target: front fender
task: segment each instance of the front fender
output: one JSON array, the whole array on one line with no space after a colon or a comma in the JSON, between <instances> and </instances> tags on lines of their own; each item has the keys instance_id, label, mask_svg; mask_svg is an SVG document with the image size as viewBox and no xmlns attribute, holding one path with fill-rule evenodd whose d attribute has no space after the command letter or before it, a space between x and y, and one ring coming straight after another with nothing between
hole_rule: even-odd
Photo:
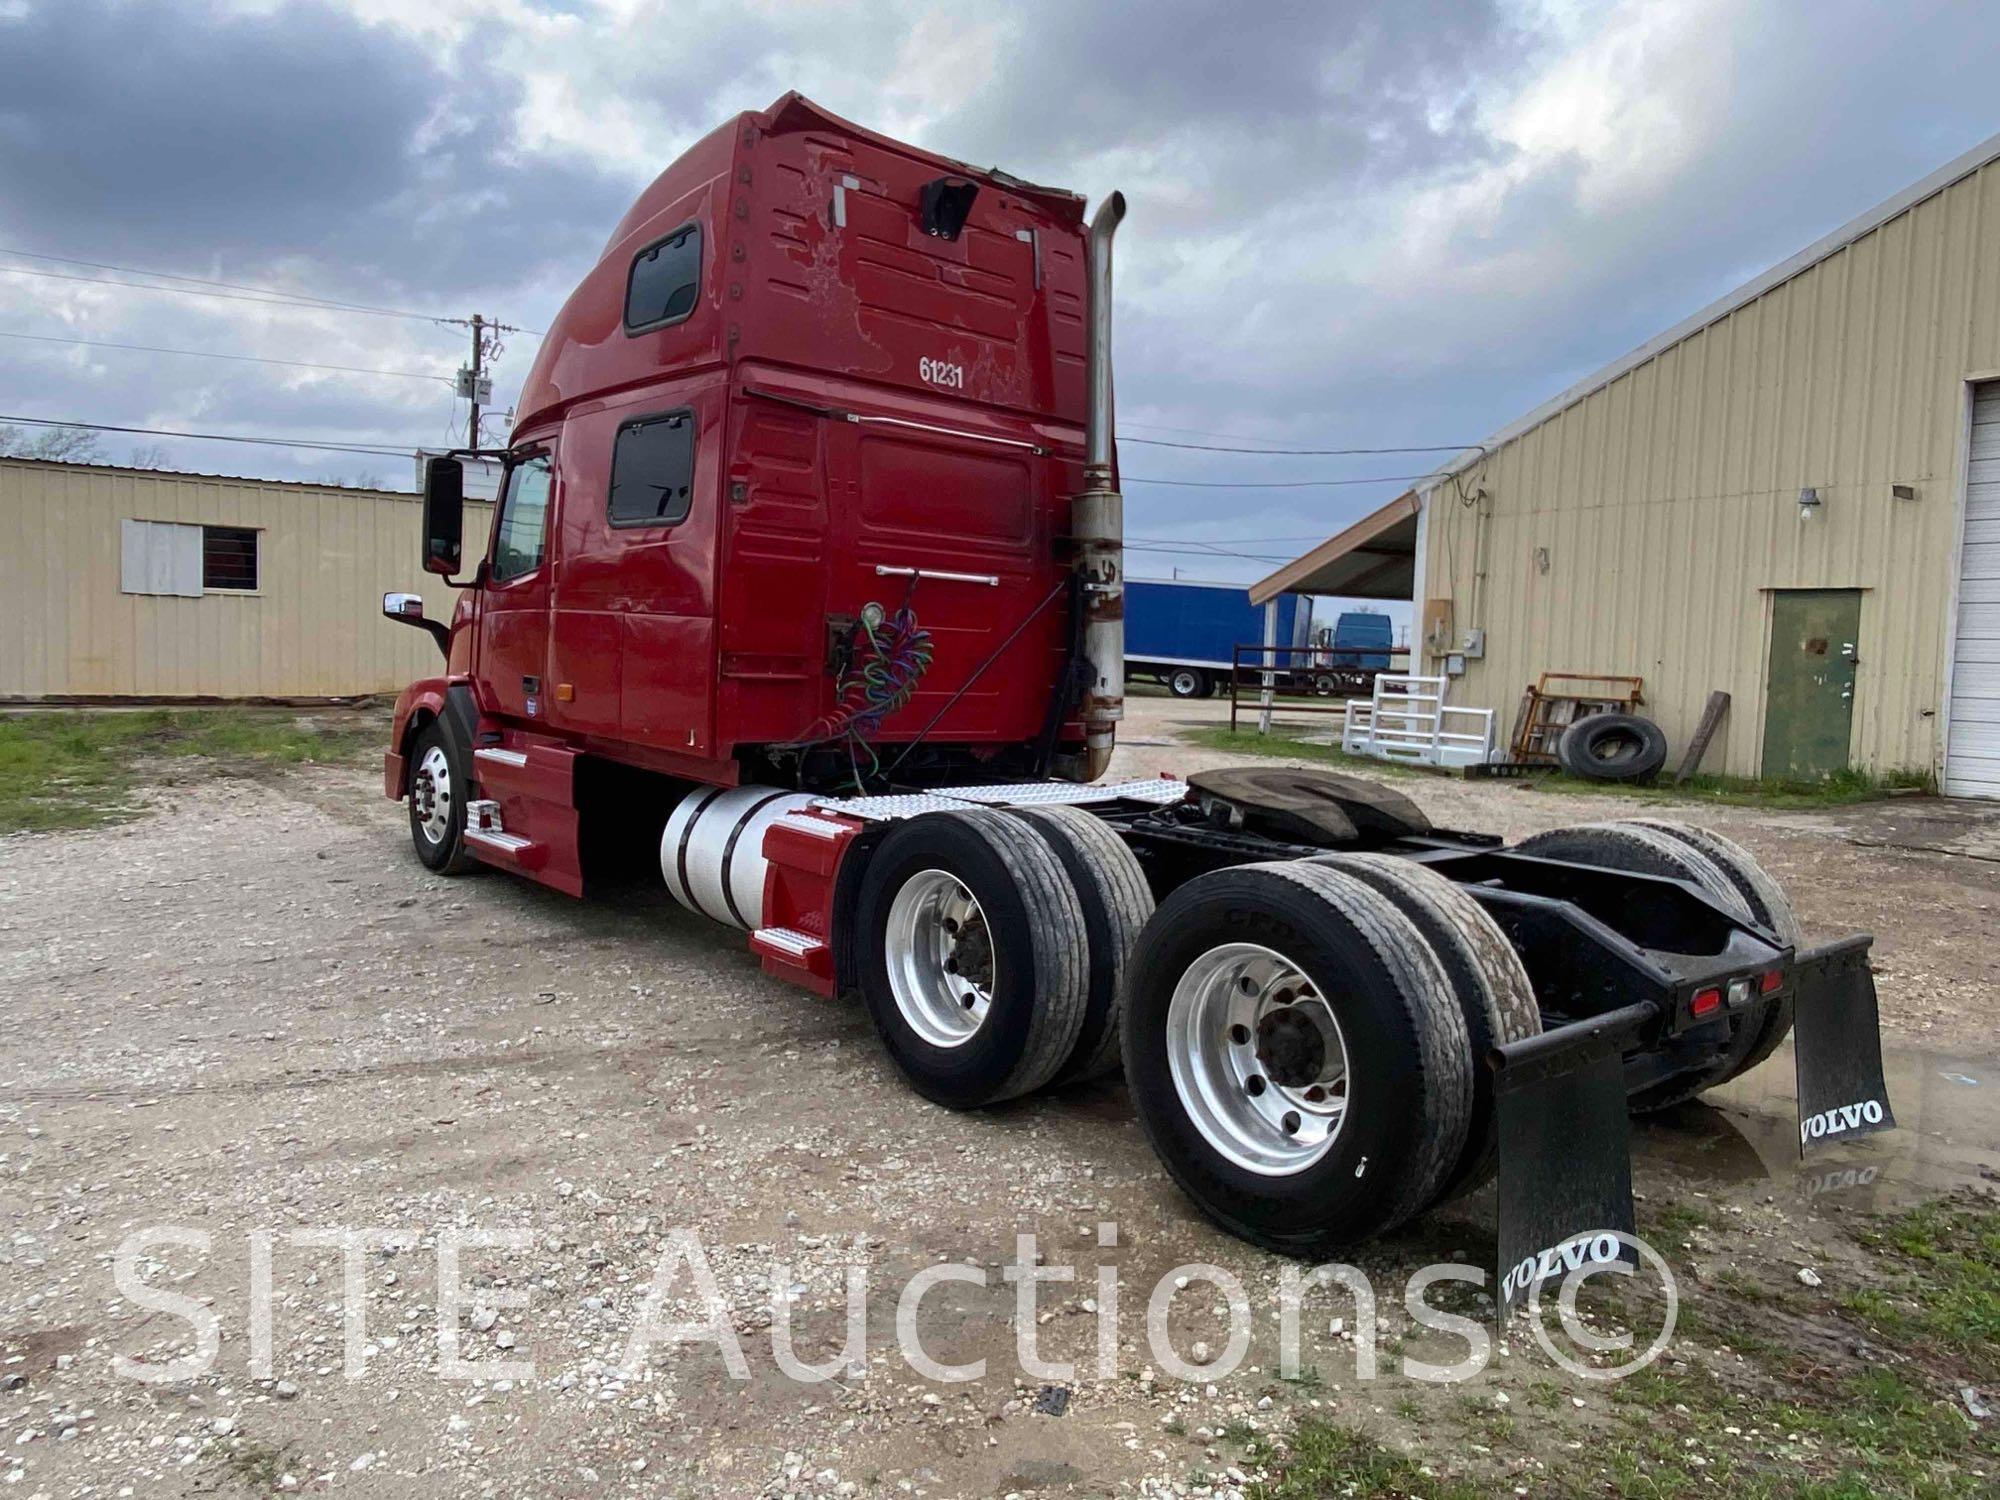
<instances>
[{"instance_id":1,"label":"front fender","mask_svg":"<svg viewBox=\"0 0 2000 1500\"><path fill-rule=\"evenodd\" d=\"M407 758L410 741L421 727L444 714L449 681L445 677L418 679L405 688L397 699L389 744L384 757L384 795L391 800L401 800L407 789Z\"/></svg>"}]
</instances>

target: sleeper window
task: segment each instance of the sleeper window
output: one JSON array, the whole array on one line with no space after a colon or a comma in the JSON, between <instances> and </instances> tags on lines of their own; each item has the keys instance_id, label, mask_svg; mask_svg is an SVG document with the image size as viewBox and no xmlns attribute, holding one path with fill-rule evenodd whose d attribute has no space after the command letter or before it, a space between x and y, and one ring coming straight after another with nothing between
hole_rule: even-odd
<instances>
[{"instance_id":1,"label":"sleeper window","mask_svg":"<svg viewBox=\"0 0 2000 1500\"><path fill-rule=\"evenodd\" d=\"M694 422L692 412L682 411L630 421L619 428L615 440L609 495L609 515L613 526L676 524L689 514L693 476Z\"/></svg>"},{"instance_id":2,"label":"sleeper window","mask_svg":"<svg viewBox=\"0 0 2000 1500\"><path fill-rule=\"evenodd\" d=\"M635 258L629 276L624 322L629 333L684 320L694 309L700 282L701 238L699 226L690 224L641 251Z\"/></svg>"}]
</instances>

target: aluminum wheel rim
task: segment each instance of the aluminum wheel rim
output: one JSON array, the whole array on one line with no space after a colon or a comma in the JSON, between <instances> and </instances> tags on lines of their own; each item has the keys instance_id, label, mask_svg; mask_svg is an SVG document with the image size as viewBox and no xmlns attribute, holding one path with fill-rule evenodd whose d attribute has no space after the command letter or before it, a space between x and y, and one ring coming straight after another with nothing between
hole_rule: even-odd
<instances>
[{"instance_id":1,"label":"aluminum wheel rim","mask_svg":"<svg viewBox=\"0 0 2000 1500\"><path fill-rule=\"evenodd\" d=\"M442 844L450 833L453 792L449 762L441 747L433 745L422 755L411 791L419 817L419 825L429 843Z\"/></svg>"},{"instance_id":2,"label":"aluminum wheel rim","mask_svg":"<svg viewBox=\"0 0 2000 1500\"><path fill-rule=\"evenodd\" d=\"M949 1049L965 1044L978 1032L990 1008L998 962L982 908L961 880L940 868L913 873L898 891L890 906L885 935L888 980L899 1014L919 1037L932 1046Z\"/></svg>"},{"instance_id":3,"label":"aluminum wheel rim","mask_svg":"<svg viewBox=\"0 0 2000 1500\"><path fill-rule=\"evenodd\" d=\"M1166 1026L1169 1069L1184 1109L1206 1142L1234 1164L1259 1175L1282 1176L1304 1171L1323 1157L1339 1134L1350 1102L1349 1063L1340 1024L1327 1000L1297 966L1274 950L1252 943L1230 943L1207 950L1183 972L1170 1001Z\"/></svg>"}]
</instances>

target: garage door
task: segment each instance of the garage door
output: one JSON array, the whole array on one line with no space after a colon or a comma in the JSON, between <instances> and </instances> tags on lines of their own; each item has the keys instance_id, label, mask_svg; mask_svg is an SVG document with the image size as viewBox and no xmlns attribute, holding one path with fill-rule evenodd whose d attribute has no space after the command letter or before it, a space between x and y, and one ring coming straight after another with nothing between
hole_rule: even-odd
<instances>
[{"instance_id":1,"label":"garage door","mask_svg":"<svg viewBox=\"0 0 2000 1500\"><path fill-rule=\"evenodd\" d=\"M1945 791L1958 796L2000 797L2000 381L1978 387L1975 396L1958 601L1958 611L1945 772Z\"/></svg>"}]
</instances>

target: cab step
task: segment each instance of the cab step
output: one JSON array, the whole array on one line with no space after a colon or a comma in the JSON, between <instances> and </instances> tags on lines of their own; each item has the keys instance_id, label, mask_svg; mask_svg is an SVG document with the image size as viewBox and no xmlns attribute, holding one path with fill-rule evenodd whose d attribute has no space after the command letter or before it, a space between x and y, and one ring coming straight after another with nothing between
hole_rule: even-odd
<instances>
[{"instance_id":1,"label":"cab step","mask_svg":"<svg viewBox=\"0 0 2000 1500\"><path fill-rule=\"evenodd\" d=\"M774 976L792 980L823 995L831 995L834 984L833 953L825 939L795 928L772 925L755 931L750 936L750 948L762 958L764 970Z\"/></svg>"}]
</instances>

